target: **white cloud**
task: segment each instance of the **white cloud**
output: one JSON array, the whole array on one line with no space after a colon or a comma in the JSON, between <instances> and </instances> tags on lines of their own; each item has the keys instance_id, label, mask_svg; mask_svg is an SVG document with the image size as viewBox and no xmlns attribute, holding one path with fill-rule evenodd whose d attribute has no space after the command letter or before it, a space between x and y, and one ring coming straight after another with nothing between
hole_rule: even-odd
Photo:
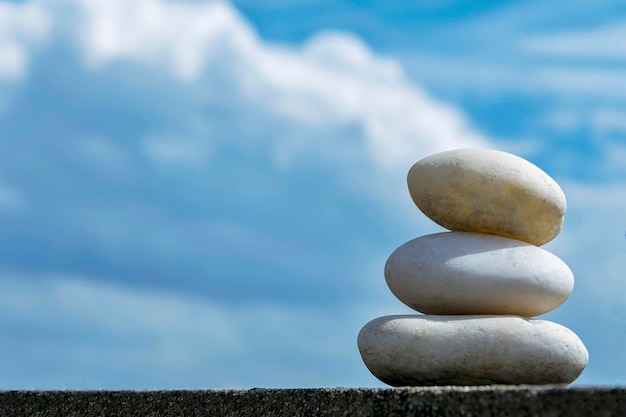
<instances>
[{"instance_id":1,"label":"white cloud","mask_svg":"<svg viewBox=\"0 0 626 417\"><path fill-rule=\"evenodd\" d=\"M80 29L87 60L89 64L98 67L113 60L128 59L166 67L182 80L192 81L198 78L207 62L215 58L216 54L248 48L255 42L255 36L247 25L242 22L238 14L228 5L220 1L187 3L162 0L138 0L130 2L125 0L98 1L90 0L75 0L82 9Z\"/></svg>"},{"instance_id":2,"label":"white cloud","mask_svg":"<svg viewBox=\"0 0 626 417\"><path fill-rule=\"evenodd\" d=\"M354 36L336 33L321 34L299 48L287 48L262 42L247 22L229 5L222 2L178 3L159 0L142 0L130 3L122 0L103 2L80 0L85 17L82 23L84 52L90 65L99 68L118 60L132 61L167 69L184 82L201 81L204 71L221 69L221 73L234 88L225 94L237 94L249 104L297 123L315 127L357 126L365 138L365 148L376 165L387 170L404 169L421 156L448 148L488 146L488 140L471 128L462 113L453 107L436 101L405 77L399 65L391 59L378 57ZM315 142L297 148L306 151L309 147L334 146L319 137Z\"/></svg>"},{"instance_id":3,"label":"white cloud","mask_svg":"<svg viewBox=\"0 0 626 417\"><path fill-rule=\"evenodd\" d=\"M621 60L626 59L626 24L621 22L601 27L588 29L588 30L549 34L535 35L524 38L521 44L523 49L529 52L537 54L566 57L617 59Z\"/></svg>"},{"instance_id":4,"label":"white cloud","mask_svg":"<svg viewBox=\"0 0 626 417\"><path fill-rule=\"evenodd\" d=\"M27 69L29 59L30 49L33 45L44 40L49 32L51 23L49 17L42 7L33 2L17 3L0 2L0 80L17 80L21 78Z\"/></svg>"},{"instance_id":5,"label":"white cloud","mask_svg":"<svg viewBox=\"0 0 626 417\"><path fill-rule=\"evenodd\" d=\"M377 56L356 36L348 32L322 32L313 36L304 47L304 53L307 60L338 72L344 72L353 76L357 74L363 78L382 83L392 82L402 80L404 72L400 65L393 59Z\"/></svg>"},{"instance_id":6,"label":"white cloud","mask_svg":"<svg viewBox=\"0 0 626 417\"><path fill-rule=\"evenodd\" d=\"M270 106L273 110L300 123L316 126L349 125L358 125L363 134L367 151L376 164L386 170L405 169L421 156L450 148L487 146L487 140L470 128L463 115L451 106L440 103L430 97L417 86L407 81L399 72L389 71L390 66L387 59L379 66L374 62L358 67L357 71L347 70L355 65L349 57L339 72L335 70L339 65L336 61L329 67L314 54L311 58L308 51L325 50L327 54L338 44L340 49L334 52L337 62L343 56L351 56L346 50L353 49L358 52L364 48L360 43L338 34L317 38L303 52L268 50L257 59L256 64L258 70L250 73L248 83L250 97L260 105ZM372 75L362 76L370 68ZM380 80L379 74L385 74L384 80Z\"/></svg>"},{"instance_id":7,"label":"white cloud","mask_svg":"<svg viewBox=\"0 0 626 417\"><path fill-rule=\"evenodd\" d=\"M382 313L384 309L354 304L340 311L329 311L261 304L234 306L210 299L136 290L60 274L31 276L4 271L0 276L0 311L2 316L17 319L24 335L32 328L46 329L45 333L38 335L38 348L20 344L20 338L13 333L3 333L3 354L11 356L13 362L22 367L29 363L37 363L39 384L28 389L99 388L228 388L262 386L310 386L332 380L324 371L330 372L338 383L358 385L376 383L361 363L356 346L356 333L368 315ZM351 370L351 374L341 376L329 366L323 370L310 368L310 360L321 360L338 368ZM21 379L5 375L0 376L0 386L5 389L21 387ZM51 353L46 362L34 355L41 349ZM60 373L55 372L60 363L69 360ZM289 352L296 362L288 360L282 352ZM8 351L12 345L20 351Z\"/></svg>"}]
</instances>

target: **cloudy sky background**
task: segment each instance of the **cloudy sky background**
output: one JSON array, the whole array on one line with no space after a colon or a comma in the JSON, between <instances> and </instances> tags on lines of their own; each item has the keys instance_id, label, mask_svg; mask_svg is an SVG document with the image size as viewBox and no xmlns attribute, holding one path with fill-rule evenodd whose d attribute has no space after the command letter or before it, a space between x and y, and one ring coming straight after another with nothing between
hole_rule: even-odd
<instances>
[{"instance_id":1,"label":"cloudy sky background","mask_svg":"<svg viewBox=\"0 0 626 417\"><path fill-rule=\"evenodd\" d=\"M626 84L626 6L620 1L428 2L412 5L383 2L310 1L32 0L13 2L0 0L0 389L112 389L383 386L363 366L355 342L360 327L377 316L410 312L387 290L382 273L385 260L396 247L414 237L443 230L423 216L410 200L404 180L411 163L434 152L460 147L488 147L516 153L538 165L561 184L569 201L563 233L545 247L568 263L577 278L573 296L559 309L542 317L574 329L589 349L590 363L577 385L626 385Z\"/></svg>"}]
</instances>

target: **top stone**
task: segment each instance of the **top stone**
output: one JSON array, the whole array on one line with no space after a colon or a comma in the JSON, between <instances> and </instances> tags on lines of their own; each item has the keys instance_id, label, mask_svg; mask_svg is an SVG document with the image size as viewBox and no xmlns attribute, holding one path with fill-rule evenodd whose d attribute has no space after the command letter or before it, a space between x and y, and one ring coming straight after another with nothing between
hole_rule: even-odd
<instances>
[{"instance_id":1,"label":"top stone","mask_svg":"<svg viewBox=\"0 0 626 417\"><path fill-rule=\"evenodd\" d=\"M410 194L414 202L423 213L438 224L450 230L492 234L527 242L539 246L548 242L558 235L561 229L566 206L564 193L555 181L535 165L517 156L500 151L480 149L460 149L433 154L415 163L409 171L407 180Z\"/></svg>"}]
</instances>

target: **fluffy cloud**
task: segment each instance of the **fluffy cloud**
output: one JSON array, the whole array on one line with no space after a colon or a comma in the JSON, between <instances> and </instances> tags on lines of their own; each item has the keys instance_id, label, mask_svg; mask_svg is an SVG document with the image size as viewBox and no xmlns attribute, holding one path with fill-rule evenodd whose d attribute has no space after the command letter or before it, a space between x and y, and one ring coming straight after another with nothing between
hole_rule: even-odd
<instances>
[{"instance_id":1,"label":"fluffy cloud","mask_svg":"<svg viewBox=\"0 0 626 417\"><path fill-rule=\"evenodd\" d=\"M80 12L79 29L87 61L90 65L101 66L113 60L128 59L167 68L183 81L192 81L198 78L205 67L225 53L239 53L247 49L253 49L257 39L250 28L228 4L220 2L210 2L190 3L155 0L141 0L130 2L119 0L107 1L75 0Z\"/></svg>"},{"instance_id":2,"label":"fluffy cloud","mask_svg":"<svg viewBox=\"0 0 626 417\"><path fill-rule=\"evenodd\" d=\"M378 385L360 362L356 347L356 332L367 315L389 313L383 309L362 305L341 312L319 309L284 307L260 302L244 307L235 307L222 302L157 292L139 291L110 284L89 282L81 277L62 275L26 276L3 270L0 282L0 334L4 340L0 353L13 358L14 373L0 376L1 389L58 389L61 382L66 389L154 389L168 386L180 388L248 388L256 386L326 386L330 383L347 386L361 384L364 379ZM13 330L18 325L21 331L16 335ZM332 326L339 321L343 326Z\"/></svg>"},{"instance_id":3,"label":"fluffy cloud","mask_svg":"<svg viewBox=\"0 0 626 417\"><path fill-rule=\"evenodd\" d=\"M232 7L224 2L114 1L66 1L57 9L55 1L29 1L15 7L40 7L54 28L54 53L42 54L0 122L0 166L13 188L0 189L0 205L9 206L20 195L28 196L28 209L0 212L1 242L7 249L0 256L5 356L18 358L6 375L21 375L1 382L5 388L123 388L364 385L377 384L360 362L354 339L359 328L375 315L405 311L386 290L381 270L389 250L411 235L423 219L406 221L397 205L416 213L403 184L407 167L419 157L448 147L487 146L488 140L471 128L460 111L436 100L408 79L394 60L379 56L350 34L324 33L296 48L266 43ZM393 197L377 200L372 194L389 196L391 188L401 190Z\"/></svg>"},{"instance_id":4,"label":"fluffy cloud","mask_svg":"<svg viewBox=\"0 0 626 417\"><path fill-rule=\"evenodd\" d=\"M259 39L246 21L227 3L182 3L147 0L130 6L125 2L79 2L67 0L64 8L54 9L51 2L40 3L55 20L57 57L46 54L32 73L21 96L1 124L3 136L21 140L4 142L0 163L12 182L35 203L17 219L1 218L19 240L2 262L15 269L65 270L91 277L109 275L137 286L195 292L245 303L258 297L285 303L340 303L341 297L372 294L369 283L354 290L350 283L359 281L365 258L374 259L396 228L409 232L401 213L417 211L406 194L404 179L408 166L420 156L446 148L488 144L487 140L472 130L459 111L434 99L408 80L394 61L377 55L355 37L344 34L321 34L300 47L273 46ZM379 215L395 223L390 228L361 226ZM190 73L183 49L192 45L199 59ZM422 227L428 222L419 217L410 226ZM262 278L251 280L249 271L258 269ZM46 253L37 264L31 261L35 253ZM298 277L284 283L280 276Z\"/></svg>"},{"instance_id":5,"label":"fluffy cloud","mask_svg":"<svg viewBox=\"0 0 626 417\"><path fill-rule=\"evenodd\" d=\"M51 23L45 10L39 4L32 2L14 3L0 2L0 63L0 80L7 80L12 81L20 79L27 69L31 47L44 40L49 32Z\"/></svg>"},{"instance_id":6,"label":"fluffy cloud","mask_svg":"<svg viewBox=\"0 0 626 417\"><path fill-rule=\"evenodd\" d=\"M88 64L96 69L118 61L127 61L166 69L183 82L200 82L204 73L221 74L231 91L217 90L216 94L236 94L250 105L268 110L279 117L313 128L326 129L338 126L356 126L364 136L367 152L378 167L390 170L410 164L415 157L450 148L488 146L487 140L470 127L463 115L453 107L437 101L407 79L399 65L391 59L378 57L362 42L351 35L338 33L320 34L298 49L263 43L248 23L229 5L222 2L180 3L157 0L142 0L130 3L123 0L100 2L84 0L78 3L83 18L79 23L83 50ZM309 147L333 147L321 136L312 143L295 148L283 143L286 148L306 152ZM155 146L147 148L154 154Z\"/></svg>"}]
</instances>

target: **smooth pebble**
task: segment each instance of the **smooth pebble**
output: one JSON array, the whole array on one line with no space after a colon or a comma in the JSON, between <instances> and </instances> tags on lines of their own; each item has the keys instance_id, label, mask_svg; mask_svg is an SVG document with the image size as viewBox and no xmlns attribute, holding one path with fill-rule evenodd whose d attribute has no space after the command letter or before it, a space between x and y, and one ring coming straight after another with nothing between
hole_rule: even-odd
<instances>
[{"instance_id":1,"label":"smooth pebble","mask_svg":"<svg viewBox=\"0 0 626 417\"><path fill-rule=\"evenodd\" d=\"M555 255L539 247L516 240L492 235L466 232L445 232L420 237L407 242L395 250L387 260L384 271L386 282L393 294L401 301L415 310L427 314L510 314L531 317L547 313L562 304L570 295L574 286L574 277L569 267Z\"/></svg>"},{"instance_id":2,"label":"smooth pebble","mask_svg":"<svg viewBox=\"0 0 626 417\"><path fill-rule=\"evenodd\" d=\"M527 319L514 316L390 316L378 318L365 325L358 335L358 347L364 362L373 375L385 383L394 386L513 384L569 384L579 376L588 362L588 353L580 339L570 330L560 325L548 321Z\"/></svg>"},{"instance_id":3,"label":"smooth pebble","mask_svg":"<svg viewBox=\"0 0 626 417\"><path fill-rule=\"evenodd\" d=\"M409 171L407 180L410 194L414 202L425 215L443 227L452 230L494 234L540 245L544 244L556 237L561 229L566 208L565 196L558 184L540 168L517 156L496 150L476 149L460 149L433 154L415 163Z\"/></svg>"}]
</instances>

